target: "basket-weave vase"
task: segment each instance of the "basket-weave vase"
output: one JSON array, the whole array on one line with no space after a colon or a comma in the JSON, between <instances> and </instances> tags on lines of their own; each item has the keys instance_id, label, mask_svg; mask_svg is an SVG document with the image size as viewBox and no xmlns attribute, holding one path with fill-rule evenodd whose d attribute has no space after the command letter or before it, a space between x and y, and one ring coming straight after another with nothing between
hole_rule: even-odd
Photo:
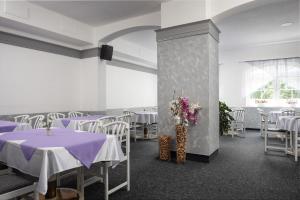
<instances>
[{"instance_id":1,"label":"basket-weave vase","mask_svg":"<svg viewBox=\"0 0 300 200\"><path fill-rule=\"evenodd\" d=\"M186 161L186 144L187 130L186 126L180 125L176 125L176 142L177 158L177 162L178 164L183 163Z\"/></svg>"}]
</instances>

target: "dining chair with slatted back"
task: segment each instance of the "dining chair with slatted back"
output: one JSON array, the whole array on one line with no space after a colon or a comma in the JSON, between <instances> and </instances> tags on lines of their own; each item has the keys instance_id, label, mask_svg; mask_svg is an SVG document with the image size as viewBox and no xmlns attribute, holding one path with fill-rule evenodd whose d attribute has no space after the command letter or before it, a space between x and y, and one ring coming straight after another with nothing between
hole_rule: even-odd
<instances>
[{"instance_id":1,"label":"dining chair with slatted back","mask_svg":"<svg viewBox=\"0 0 300 200\"><path fill-rule=\"evenodd\" d=\"M14 121L17 123L27 123L28 121L28 119L30 116L26 114L24 115L19 115L14 117Z\"/></svg>"},{"instance_id":2,"label":"dining chair with slatted back","mask_svg":"<svg viewBox=\"0 0 300 200\"><path fill-rule=\"evenodd\" d=\"M36 129L43 128L45 124L44 122L44 118L46 118L42 115L36 115L34 116L33 116L29 118L28 119L29 123L33 129Z\"/></svg>"},{"instance_id":3,"label":"dining chair with slatted back","mask_svg":"<svg viewBox=\"0 0 300 200\"><path fill-rule=\"evenodd\" d=\"M133 137L135 142L136 142L137 138L137 134L138 130L141 130L143 132L144 128L143 130L143 124L137 124L137 114L135 112L126 110L122 112L124 113L122 114L126 115L130 115L130 130L131 130L130 132Z\"/></svg>"},{"instance_id":4,"label":"dining chair with slatted back","mask_svg":"<svg viewBox=\"0 0 300 200\"><path fill-rule=\"evenodd\" d=\"M262 137L264 137L265 129L266 131L265 122L269 123L268 122L268 116L264 111L263 109L259 108L257 108L258 114L259 112L260 120L260 133Z\"/></svg>"},{"instance_id":5,"label":"dining chair with slatted back","mask_svg":"<svg viewBox=\"0 0 300 200\"><path fill-rule=\"evenodd\" d=\"M109 189L108 176L108 169L113 166L113 162L105 162L104 169L104 174L105 196L105 200L108 200L108 196L115 191L120 189L126 186L128 192L130 189L130 127L128 123L121 121L115 121L101 126L101 131L99 132L109 135L113 135L118 138L118 140L122 145L124 142L125 148L123 149L125 149L124 153L125 157L123 161L120 162L126 162L127 172L127 174L126 181L115 187L111 189Z\"/></svg>"},{"instance_id":6,"label":"dining chair with slatted back","mask_svg":"<svg viewBox=\"0 0 300 200\"><path fill-rule=\"evenodd\" d=\"M245 130L244 120L245 118L245 109L241 108L240 108L233 110L232 115L232 116L234 119L231 123L232 129L238 131L240 130L244 136ZM234 136L234 132L232 132L232 137Z\"/></svg>"},{"instance_id":7,"label":"dining chair with slatted back","mask_svg":"<svg viewBox=\"0 0 300 200\"><path fill-rule=\"evenodd\" d=\"M76 111L72 111L68 113L68 117L70 118L83 117L84 115L84 113Z\"/></svg>"},{"instance_id":8,"label":"dining chair with slatted back","mask_svg":"<svg viewBox=\"0 0 300 200\"><path fill-rule=\"evenodd\" d=\"M96 120L99 122L100 126L104 125L105 124L110 123L117 120L116 119L114 116L105 116L103 117L102 117Z\"/></svg>"},{"instance_id":9,"label":"dining chair with slatted back","mask_svg":"<svg viewBox=\"0 0 300 200\"><path fill-rule=\"evenodd\" d=\"M125 122L129 124L131 124L131 114L122 114L124 115L120 115L115 117L116 119L116 121L121 121Z\"/></svg>"},{"instance_id":10,"label":"dining chair with slatted back","mask_svg":"<svg viewBox=\"0 0 300 200\"><path fill-rule=\"evenodd\" d=\"M47 116L47 125L50 126L51 126L52 122L57 119L65 118L65 114L61 113L48 113Z\"/></svg>"},{"instance_id":11,"label":"dining chair with slatted back","mask_svg":"<svg viewBox=\"0 0 300 200\"><path fill-rule=\"evenodd\" d=\"M291 109L286 109L288 110L283 110L281 114L283 116L295 116L295 110Z\"/></svg>"},{"instance_id":12,"label":"dining chair with slatted back","mask_svg":"<svg viewBox=\"0 0 300 200\"><path fill-rule=\"evenodd\" d=\"M99 133L100 131L100 124L98 120L90 120L88 121L84 121L79 124L79 127L80 131L86 131L92 133Z\"/></svg>"},{"instance_id":13,"label":"dining chair with slatted back","mask_svg":"<svg viewBox=\"0 0 300 200\"><path fill-rule=\"evenodd\" d=\"M23 196L23 195L34 192L36 187L36 184L31 180L29 180L21 176L11 173L3 175L0 176L0 199L3 200L8 199L12 199ZM36 193L35 196L37 195Z\"/></svg>"}]
</instances>

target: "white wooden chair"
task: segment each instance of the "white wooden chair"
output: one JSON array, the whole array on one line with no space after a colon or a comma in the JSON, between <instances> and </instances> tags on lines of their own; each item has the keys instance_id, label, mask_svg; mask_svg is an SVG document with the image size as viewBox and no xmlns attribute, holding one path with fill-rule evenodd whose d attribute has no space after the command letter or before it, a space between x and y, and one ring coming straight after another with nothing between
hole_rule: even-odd
<instances>
[{"instance_id":1,"label":"white wooden chair","mask_svg":"<svg viewBox=\"0 0 300 200\"><path fill-rule=\"evenodd\" d=\"M110 123L117 120L116 119L114 116L104 116L106 117L102 117L96 120L99 122L100 126L104 125L105 124Z\"/></svg>"},{"instance_id":2,"label":"white wooden chair","mask_svg":"<svg viewBox=\"0 0 300 200\"><path fill-rule=\"evenodd\" d=\"M234 119L231 123L231 129L233 130L228 133L232 135L232 137L237 134L236 133L235 131L241 131L242 134L245 135L245 127L244 123L245 113L245 109L241 108L233 110L232 115L232 116Z\"/></svg>"},{"instance_id":3,"label":"white wooden chair","mask_svg":"<svg viewBox=\"0 0 300 200\"><path fill-rule=\"evenodd\" d=\"M14 121L17 123L25 123L29 122L27 121L29 117L30 116L26 114L24 115L19 115L14 117Z\"/></svg>"},{"instance_id":4,"label":"white wooden chair","mask_svg":"<svg viewBox=\"0 0 300 200\"><path fill-rule=\"evenodd\" d=\"M76 111L72 111L68 113L68 117L70 118L83 117L84 115L84 113Z\"/></svg>"},{"instance_id":5,"label":"white wooden chair","mask_svg":"<svg viewBox=\"0 0 300 200\"><path fill-rule=\"evenodd\" d=\"M44 123L44 118L46 118L42 115L35 115L37 116L33 116L29 118L28 119L29 123L33 129L36 129L43 128L45 124Z\"/></svg>"},{"instance_id":6,"label":"white wooden chair","mask_svg":"<svg viewBox=\"0 0 300 200\"><path fill-rule=\"evenodd\" d=\"M264 151L266 152L269 150L281 150L285 152L286 154L287 150L288 143L287 140L288 140L287 136L287 132L276 128L270 128L269 125L270 125L268 122L268 115L264 113L260 113L261 115L261 124L262 122L261 129L261 135L265 136L264 137ZM274 139L279 138L282 140L284 137L285 141L285 145L284 147L280 146L277 144L273 144L269 143L269 139L271 138Z\"/></svg>"},{"instance_id":7,"label":"white wooden chair","mask_svg":"<svg viewBox=\"0 0 300 200\"><path fill-rule=\"evenodd\" d=\"M260 133L263 138L264 136L264 134L267 127L264 126L266 125L264 124L269 123L268 120L268 115L264 112L265 111L259 108L257 108L257 110L260 116Z\"/></svg>"},{"instance_id":8,"label":"white wooden chair","mask_svg":"<svg viewBox=\"0 0 300 200\"><path fill-rule=\"evenodd\" d=\"M33 181L27 179L15 174L11 173L8 173L10 174L0 175L0 198L1 200L12 199L19 197L26 194L34 192L36 185Z\"/></svg>"},{"instance_id":9,"label":"white wooden chair","mask_svg":"<svg viewBox=\"0 0 300 200\"><path fill-rule=\"evenodd\" d=\"M125 158L122 162L126 161L127 171L126 181L111 189L109 189L109 178L108 169L113 166L113 162L104 162L104 172L103 176L104 180L104 184L105 192L104 190L105 196L105 200L108 200L109 195L120 189L124 187L127 187L127 191L131 190L130 189L130 127L128 123L121 121L115 121L101 126L101 131L99 132L109 135L115 135L120 143L121 146L122 142L125 145L123 149L125 149L124 154L125 154Z\"/></svg>"},{"instance_id":10,"label":"white wooden chair","mask_svg":"<svg viewBox=\"0 0 300 200\"><path fill-rule=\"evenodd\" d=\"M92 133L99 133L100 131L100 122L97 120L91 120L89 121L84 121L79 124L79 127L80 131L86 131Z\"/></svg>"},{"instance_id":11,"label":"white wooden chair","mask_svg":"<svg viewBox=\"0 0 300 200\"><path fill-rule=\"evenodd\" d=\"M299 152L298 152L300 148L300 132L299 128L300 124L300 116L299 118L297 117L294 122L292 127L291 128L291 140L292 140L294 144L293 143L294 154L295 162L298 162L298 157Z\"/></svg>"},{"instance_id":12,"label":"white wooden chair","mask_svg":"<svg viewBox=\"0 0 300 200\"><path fill-rule=\"evenodd\" d=\"M292 109L288 110L283 110L281 114L283 116L295 116L295 110L290 110Z\"/></svg>"},{"instance_id":13,"label":"white wooden chair","mask_svg":"<svg viewBox=\"0 0 300 200\"><path fill-rule=\"evenodd\" d=\"M137 138L137 133L138 129L143 129L144 125L143 127L143 124L137 124L136 122L137 114L135 112L131 111L128 111L127 110L123 111L123 114L126 115L130 115L130 127L131 131L130 132L133 136L135 143L136 141L138 137Z\"/></svg>"},{"instance_id":14,"label":"white wooden chair","mask_svg":"<svg viewBox=\"0 0 300 200\"><path fill-rule=\"evenodd\" d=\"M47 126L48 126L50 127L53 121L57 119L65 118L65 114L61 113L48 113L47 116Z\"/></svg>"}]
</instances>

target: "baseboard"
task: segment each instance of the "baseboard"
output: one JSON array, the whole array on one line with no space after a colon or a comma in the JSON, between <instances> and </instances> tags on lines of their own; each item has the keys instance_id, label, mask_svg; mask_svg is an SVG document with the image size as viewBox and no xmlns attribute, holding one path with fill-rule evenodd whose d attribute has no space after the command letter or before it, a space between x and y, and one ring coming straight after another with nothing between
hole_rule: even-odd
<instances>
[{"instance_id":1,"label":"baseboard","mask_svg":"<svg viewBox=\"0 0 300 200\"><path fill-rule=\"evenodd\" d=\"M259 131L261 129L257 128L246 128L246 130L252 130Z\"/></svg>"},{"instance_id":2,"label":"baseboard","mask_svg":"<svg viewBox=\"0 0 300 200\"><path fill-rule=\"evenodd\" d=\"M197 154L187 153L186 156L186 160L188 160L192 161L208 163L214 159L218 153L218 149L216 150L210 155L209 156L205 155ZM171 158L172 160L176 160L176 151L171 151Z\"/></svg>"}]
</instances>

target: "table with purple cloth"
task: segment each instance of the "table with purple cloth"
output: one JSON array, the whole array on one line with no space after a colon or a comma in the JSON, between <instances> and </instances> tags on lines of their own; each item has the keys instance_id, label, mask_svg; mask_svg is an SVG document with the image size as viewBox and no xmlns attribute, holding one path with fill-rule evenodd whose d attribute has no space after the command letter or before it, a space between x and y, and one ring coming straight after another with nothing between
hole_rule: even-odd
<instances>
[{"instance_id":1,"label":"table with purple cloth","mask_svg":"<svg viewBox=\"0 0 300 200\"><path fill-rule=\"evenodd\" d=\"M18 130L26 130L31 129L31 126L27 123L16 123L16 122L0 120L0 133L5 132L10 132Z\"/></svg>"},{"instance_id":2,"label":"table with purple cloth","mask_svg":"<svg viewBox=\"0 0 300 200\"><path fill-rule=\"evenodd\" d=\"M125 159L118 138L112 135L98 134L76 131L68 129L53 128L49 130L45 129L35 129L23 131L18 131L7 133L0 133L0 161L5 163L10 167L17 169L25 173L39 178L37 185L36 191L42 194L46 194L48 187L48 179L53 176L61 172L72 169L83 167L89 168L91 164L103 161L112 161L117 163Z\"/></svg>"},{"instance_id":3,"label":"table with purple cloth","mask_svg":"<svg viewBox=\"0 0 300 200\"><path fill-rule=\"evenodd\" d=\"M57 119L53 121L51 126L53 127L64 128L68 128L74 130L78 130L79 123L88 121L100 119L101 118L106 116L104 115L91 115L87 116L78 117L70 118L65 118Z\"/></svg>"}]
</instances>

